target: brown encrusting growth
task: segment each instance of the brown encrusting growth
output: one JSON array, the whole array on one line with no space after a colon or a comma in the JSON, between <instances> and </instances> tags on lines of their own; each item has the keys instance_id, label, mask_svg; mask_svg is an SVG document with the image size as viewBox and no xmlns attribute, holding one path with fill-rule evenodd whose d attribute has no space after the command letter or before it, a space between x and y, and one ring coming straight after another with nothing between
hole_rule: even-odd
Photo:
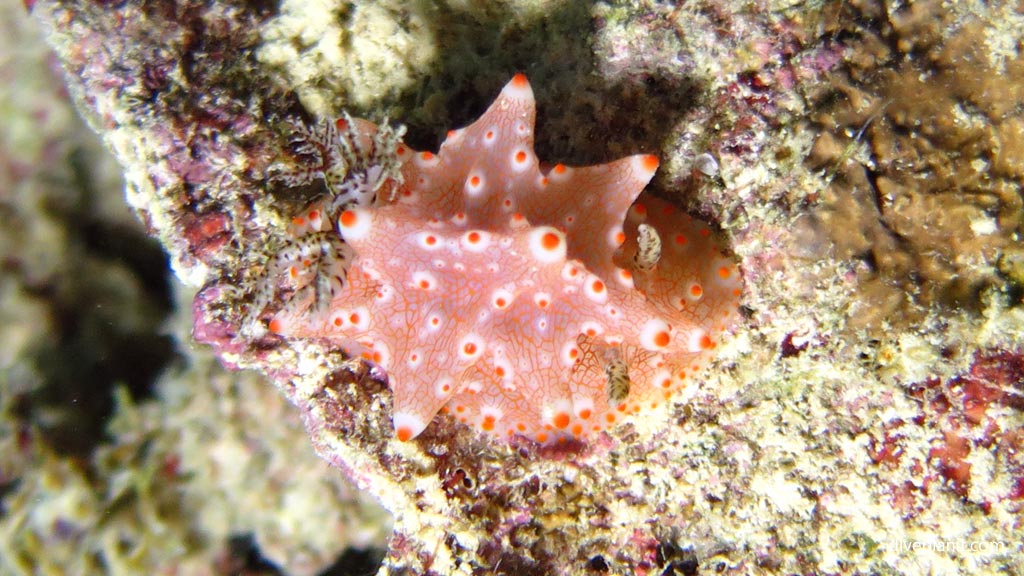
<instances>
[{"instance_id":1,"label":"brown encrusting growth","mask_svg":"<svg viewBox=\"0 0 1024 576\"><path fill-rule=\"evenodd\" d=\"M873 311L860 322L877 322L894 314L905 314L908 320L920 319L924 307L933 303L979 309L981 292L988 287L1024 289L1024 249L1019 239L1024 232L1022 182L1024 178L1024 55L1018 50L1001 54L991 52L986 24L977 17L960 22L930 1L892 12L878 3L866 2L858 8L844 7L835 32L856 37L860 48L848 56L833 78L833 87L818 98L821 110L812 116L822 129L808 159L812 167L826 171L831 180L813 214L818 227L832 238L836 257L864 259L870 269L862 280L863 298L871 300Z\"/></svg>"}]
</instances>

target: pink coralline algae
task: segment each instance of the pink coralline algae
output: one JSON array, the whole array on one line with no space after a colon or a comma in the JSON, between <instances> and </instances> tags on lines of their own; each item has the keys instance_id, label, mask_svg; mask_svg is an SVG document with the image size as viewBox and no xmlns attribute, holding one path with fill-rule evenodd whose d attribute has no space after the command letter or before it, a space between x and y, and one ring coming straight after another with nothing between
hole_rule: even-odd
<instances>
[{"instance_id":1,"label":"pink coralline algae","mask_svg":"<svg viewBox=\"0 0 1024 576\"><path fill-rule=\"evenodd\" d=\"M439 411L504 439L519 435L544 443L586 438L657 404L685 385L709 362L722 334L736 318L742 285L738 269L715 245L708 228L665 201L641 193L659 166L654 155L637 155L593 167L543 166L533 151L535 102L527 77L517 74L480 119L466 128L451 131L437 153L413 151L399 141L401 132L350 117L300 134L299 154L314 161L291 176L296 183L314 177L325 179L329 193L293 220L293 241L268 267L268 286L257 303L258 313L280 293L285 304L263 315L270 331L291 339L325 339L386 369L394 395L393 422L397 438L406 442L420 434Z\"/></svg>"}]
</instances>

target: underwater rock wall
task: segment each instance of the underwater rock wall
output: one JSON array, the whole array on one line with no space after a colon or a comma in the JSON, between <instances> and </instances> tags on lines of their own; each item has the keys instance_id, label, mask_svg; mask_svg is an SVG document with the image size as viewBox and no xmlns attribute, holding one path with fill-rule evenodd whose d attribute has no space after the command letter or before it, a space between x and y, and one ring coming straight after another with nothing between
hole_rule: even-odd
<instances>
[{"instance_id":1,"label":"underwater rock wall","mask_svg":"<svg viewBox=\"0 0 1024 576\"><path fill-rule=\"evenodd\" d=\"M1014 147L1019 105L1004 108L972 92L965 70L1016 70L1022 14L1011 5L917 3L902 8L875 3L804 5L522 2L425 4L374 2L269 3L189 2L126 4L37 1L29 5L62 63L75 101L125 169L129 202L168 252L180 280L201 289L194 305L196 339L211 344L224 365L263 372L300 411L316 451L392 512L395 523L382 573L659 573L1019 571L1022 487L1021 408L1024 326L1017 258L1021 182ZM654 413L601 434L585 444L553 447L493 441L443 416L412 442L398 442L391 431L391 396L383 371L322 342L243 334L241 327L271 246L283 242L291 217L318 192L273 184L267 169L288 155L287 117L337 117L341 111L405 123L409 145L435 151L447 128L471 122L515 70L526 72L538 90L538 156L584 165L639 152L662 158L653 192L717 226L744 278L740 317L704 376ZM1014 91L981 72L978 89Z\"/></svg>"}]
</instances>

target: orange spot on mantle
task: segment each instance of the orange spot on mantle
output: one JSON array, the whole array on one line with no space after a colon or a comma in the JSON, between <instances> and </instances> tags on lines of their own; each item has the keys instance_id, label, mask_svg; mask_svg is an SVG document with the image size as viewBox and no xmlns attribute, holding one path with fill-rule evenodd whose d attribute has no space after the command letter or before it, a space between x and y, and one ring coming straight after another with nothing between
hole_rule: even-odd
<instances>
[{"instance_id":1,"label":"orange spot on mantle","mask_svg":"<svg viewBox=\"0 0 1024 576\"><path fill-rule=\"evenodd\" d=\"M347 227L351 227L355 225L358 221L358 217L356 213L350 210L345 210L341 215L339 219L342 226Z\"/></svg>"},{"instance_id":2,"label":"orange spot on mantle","mask_svg":"<svg viewBox=\"0 0 1024 576\"><path fill-rule=\"evenodd\" d=\"M569 415L563 412L562 412L555 415L552 422L557 428L562 429L566 428L569 425L570 419Z\"/></svg>"},{"instance_id":3,"label":"orange spot on mantle","mask_svg":"<svg viewBox=\"0 0 1024 576\"><path fill-rule=\"evenodd\" d=\"M549 250L553 250L557 249L561 242L561 241L558 235L552 232L547 232L549 233L545 233L541 239L541 244L544 249Z\"/></svg>"}]
</instances>

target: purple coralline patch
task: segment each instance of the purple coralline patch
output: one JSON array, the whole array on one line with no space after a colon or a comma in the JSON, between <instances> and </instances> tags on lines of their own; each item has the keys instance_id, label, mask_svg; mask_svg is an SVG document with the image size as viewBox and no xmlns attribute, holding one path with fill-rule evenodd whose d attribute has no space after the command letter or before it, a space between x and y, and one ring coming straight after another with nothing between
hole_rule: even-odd
<instances>
[{"instance_id":1,"label":"purple coralline patch","mask_svg":"<svg viewBox=\"0 0 1024 576\"><path fill-rule=\"evenodd\" d=\"M1024 358L1019 351L990 350L978 353L967 372L946 381L935 378L910 386L911 394L921 402L921 412L911 419L896 419L886 423L869 445L870 457L876 465L896 469L909 469L912 475L905 482L891 486L890 499L892 505L907 517L917 516L926 506L930 494L947 486L965 501L988 513L994 501L1008 501L1012 510L1020 511L1024 493L1020 490L1024 482L1024 434L1016 427L1006 428L999 423L998 412L1020 413L1024 408ZM972 473L971 454L978 450L990 453L1011 478L998 487L992 486L981 492L972 490L972 483L980 481ZM923 428L937 431L925 459L908 456L913 429ZM904 459L913 458L909 465Z\"/></svg>"},{"instance_id":2,"label":"purple coralline patch","mask_svg":"<svg viewBox=\"0 0 1024 576\"><path fill-rule=\"evenodd\" d=\"M223 301L223 287L214 285L201 290L193 300L193 336L197 342L209 345L215 349L228 368L233 369L239 369L238 364L233 362L225 362L225 356L243 354L249 346L237 340L237 327L226 320L220 314L209 308Z\"/></svg>"},{"instance_id":3,"label":"purple coralline patch","mask_svg":"<svg viewBox=\"0 0 1024 576\"><path fill-rule=\"evenodd\" d=\"M222 212L212 211L204 214L187 214L183 216L180 225L183 230L183 235L189 247L189 254L204 263L212 264L213 256L219 251L225 248L231 238L231 227L230 216Z\"/></svg>"},{"instance_id":4,"label":"purple coralline patch","mask_svg":"<svg viewBox=\"0 0 1024 576\"><path fill-rule=\"evenodd\" d=\"M996 414L1001 409L1019 413L1024 410L1024 355L1019 351L1003 351L979 352L967 373L955 378L944 386L926 385L922 388L932 418L940 419L944 437L929 451L929 458L959 494L987 510L991 505L990 498L1018 501L1024 499L1021 488L1024 484L1024 435L1019 428L1004 429L998 422ZM972 496L970 490L972 480L969 456L973 450L989 450L997 460L1006 461L1007 469L1013 478L1008 490L998 491L984 497Z\"/></svg>"}]
</instances>

